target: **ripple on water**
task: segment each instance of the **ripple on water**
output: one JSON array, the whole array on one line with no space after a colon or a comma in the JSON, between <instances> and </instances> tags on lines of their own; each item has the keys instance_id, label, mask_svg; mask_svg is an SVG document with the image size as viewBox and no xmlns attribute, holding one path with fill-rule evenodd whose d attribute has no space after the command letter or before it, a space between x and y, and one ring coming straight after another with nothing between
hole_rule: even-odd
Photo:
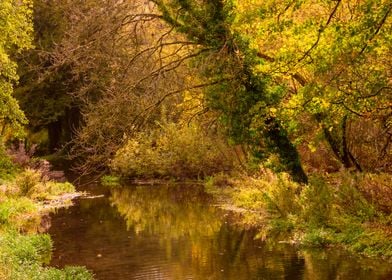
<instances>
[{"instance_id":1,"label":"ripple on water","mask_svg":"<svg viewBox=\"0 0 392 280\"><path fill-rule=\"evenodd\" d=\"M67 265L83 265L94 272L97 279L111 280L132 279L185 279L216 280L283 279L293 280L298 279L316 279L320 280L339 279L392 279L392 269L386 264L378 263L349 256L343 252L322 250L300 251L288 244L266 244L254 239L254 232L248 231L232 226L220 210L210 204L210 198L205 194L200 186L163 185L161 186L134 186L118 189L101 189L107 196L90 199L79 199L73 208L59 210L52 218L50 232L54 242L52 265L60 267Z\"/></svg>"}]
</instances>

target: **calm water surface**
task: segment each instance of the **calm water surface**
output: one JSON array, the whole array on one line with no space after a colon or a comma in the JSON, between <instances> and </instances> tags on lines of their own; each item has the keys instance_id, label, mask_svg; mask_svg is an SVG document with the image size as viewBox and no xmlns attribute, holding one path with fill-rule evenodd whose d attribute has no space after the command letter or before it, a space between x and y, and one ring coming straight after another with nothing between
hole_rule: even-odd
<instances>
[{"instance_id":1,"label":"calm water surface","mask_svg":"<svg viewBox=\"0 0 392 280\"><path fill-rule=\"evenodd\" d=\"M90 199L85 198L77 200L75 206L61 210L52 215L50 233L54 242L54 251L51 265L58 267L69 265L80 265L85 266L94 273L97 279L198 279L202 280L215 279L235 280L250 279L307 279L311 280L338 279L392 279L392 269L387 262L356 258L338 250L299 250L293 246L282 244L273 245L254 240L255 232L242 229L233 225L231 216L214 207L210 197L204 193L202 186L178 185L160 185L158 186L133 186L108 189L96 186L90 190L96 194L102 194L102 197Z\"/></svg>"}]
</instances>

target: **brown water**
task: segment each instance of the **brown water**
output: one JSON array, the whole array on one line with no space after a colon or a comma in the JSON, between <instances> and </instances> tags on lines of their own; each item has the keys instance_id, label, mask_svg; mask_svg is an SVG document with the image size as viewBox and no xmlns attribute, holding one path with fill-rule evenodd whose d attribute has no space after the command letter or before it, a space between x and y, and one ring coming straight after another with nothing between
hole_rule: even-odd
<instances>
[{"instance_id":1,"label":"brown water","mask_svg":"<svg viewBox=\"0 0 392 280\"><path fill-rule=\"evenodd\" d=\"M79 199L73 207L61 210L52 216L52 225L49 231L53 239L55 248L51 265L59 267L70 265L84 265L95 274L96 279L198 279L202 280L215 279L229 280L256 279L307 279L311 280L338 279L392 279L392 269L387 262L356 258L338 250L300 250L292 246L283 244L268 244L254 239L255 232L235 227L229 215L213 206L210 197L204 193L202 186L178 185L162 185L158 186L134 186L108 189L96 186L92 190L97 194L104 194L103 198Z\"/></svg>"}]
</instances>

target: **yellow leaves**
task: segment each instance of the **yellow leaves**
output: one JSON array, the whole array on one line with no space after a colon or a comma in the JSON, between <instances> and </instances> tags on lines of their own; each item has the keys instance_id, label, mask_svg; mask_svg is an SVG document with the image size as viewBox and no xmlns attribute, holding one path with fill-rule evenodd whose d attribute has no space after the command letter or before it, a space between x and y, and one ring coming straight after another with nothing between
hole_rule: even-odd
<instances>
[{"instance_id":1,"label":"yellow leaves","mask_svg":"<svg viewBox=\"0 0 392 280\"><path fill-rule=\"evenodd\" d=\"M0 98L3 102L0 106L0 118L4 120L2 123L3 129L3 137L10 134L18 136L23 135L22 124L27 123L23 113L19 108L17 101L12 97L13 85L18 79L17 70L17 65L11 58L22 50L31 47L32 35L33 28L32 21L31 1L26 1L20 2L9 0L1 0L0 3Z\"/></svg>"},{"instance_id":2,"label":"yellow leaves","mask_svg":"<svg viewBox=\"0 0 392 280\"><path fill-rule=\"evenodd\" d=\"M315 0L291 1L269 0L265 1L248 1L237 10L247 17L254 15L252 19L246 18L246 24L240 24L244 21L238 20L236 28L246 34L250 39L250 46L258 52L260 56L265 58L262 63L254 67L255 74L271 76L271 81L280 85L285 84L292 90L279 109L279 116L290 121L296 111L304 110L313 114L322 113L327 115L333 123L347 113L351 114L353 110L364 116L378 104L385 109L385 93L375 94L379 88L390 86L390 74L392 70L392 62L390 58L392 39L390 35L391 21L388 17L381 29L375 35L375 29L381 21L387 7L387 3L374 0L370 0L365 3L361 1L349 4L343 1L338 7L336 2ZM246 10L252 3L252 9L259 11L253 14ZM302 82L294 81L297 76L306 77ZM274 116L277 112L272 109L270 113Z\"/></svg>"},{"instance_id":3,"label":"yellow leaves","mask_svg":"<svg viewBox=\"0 0 392 280\"><path fill-rule=\"evenodd\" d=\"M276 114L277 110L276 108L272 107L270 109L269 107L270 113L275 114Z\"/></svg>"},{"instance_id":4,"label":"yellow leaves","mask_svg":"<svg viewBox=\"0 0 392 280\"><path fill-rule=\"evenodd\" d=\"M312 142L307 145L310 151L313 153L317 151L317 148L314 142Z\"/></svg>"}]
</instances>

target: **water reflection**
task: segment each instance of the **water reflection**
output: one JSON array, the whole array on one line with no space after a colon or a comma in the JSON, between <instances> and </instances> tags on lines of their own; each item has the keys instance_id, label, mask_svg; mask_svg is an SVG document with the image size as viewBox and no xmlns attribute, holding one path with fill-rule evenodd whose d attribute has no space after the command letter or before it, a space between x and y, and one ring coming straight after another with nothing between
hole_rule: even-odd
<instances>
[{"instance_id":1,"label":"water reflection","mask_svg":"<svg viewBox=\"0 0 392 280\"><path fill-rule=\"evenodd\" d=\"M53 237L55 247L52 264L56 266L72 265L84 265L95 272L97 279L234 279L356 279L391 279L392 274L388 274L388 264L376 265L372 262L367 263L335 251L299 251L291 246L280 244L274 246L253 240L254 233L232 226L222 212L210 205L210 198L203 191L201 186L164 185L162 186L136 186L106 190L106 197L92 200L86 199L79 200L78 204L68 210L64 209L52 217L52 226L49 232Z\"/></svg>"}]
</instances>

